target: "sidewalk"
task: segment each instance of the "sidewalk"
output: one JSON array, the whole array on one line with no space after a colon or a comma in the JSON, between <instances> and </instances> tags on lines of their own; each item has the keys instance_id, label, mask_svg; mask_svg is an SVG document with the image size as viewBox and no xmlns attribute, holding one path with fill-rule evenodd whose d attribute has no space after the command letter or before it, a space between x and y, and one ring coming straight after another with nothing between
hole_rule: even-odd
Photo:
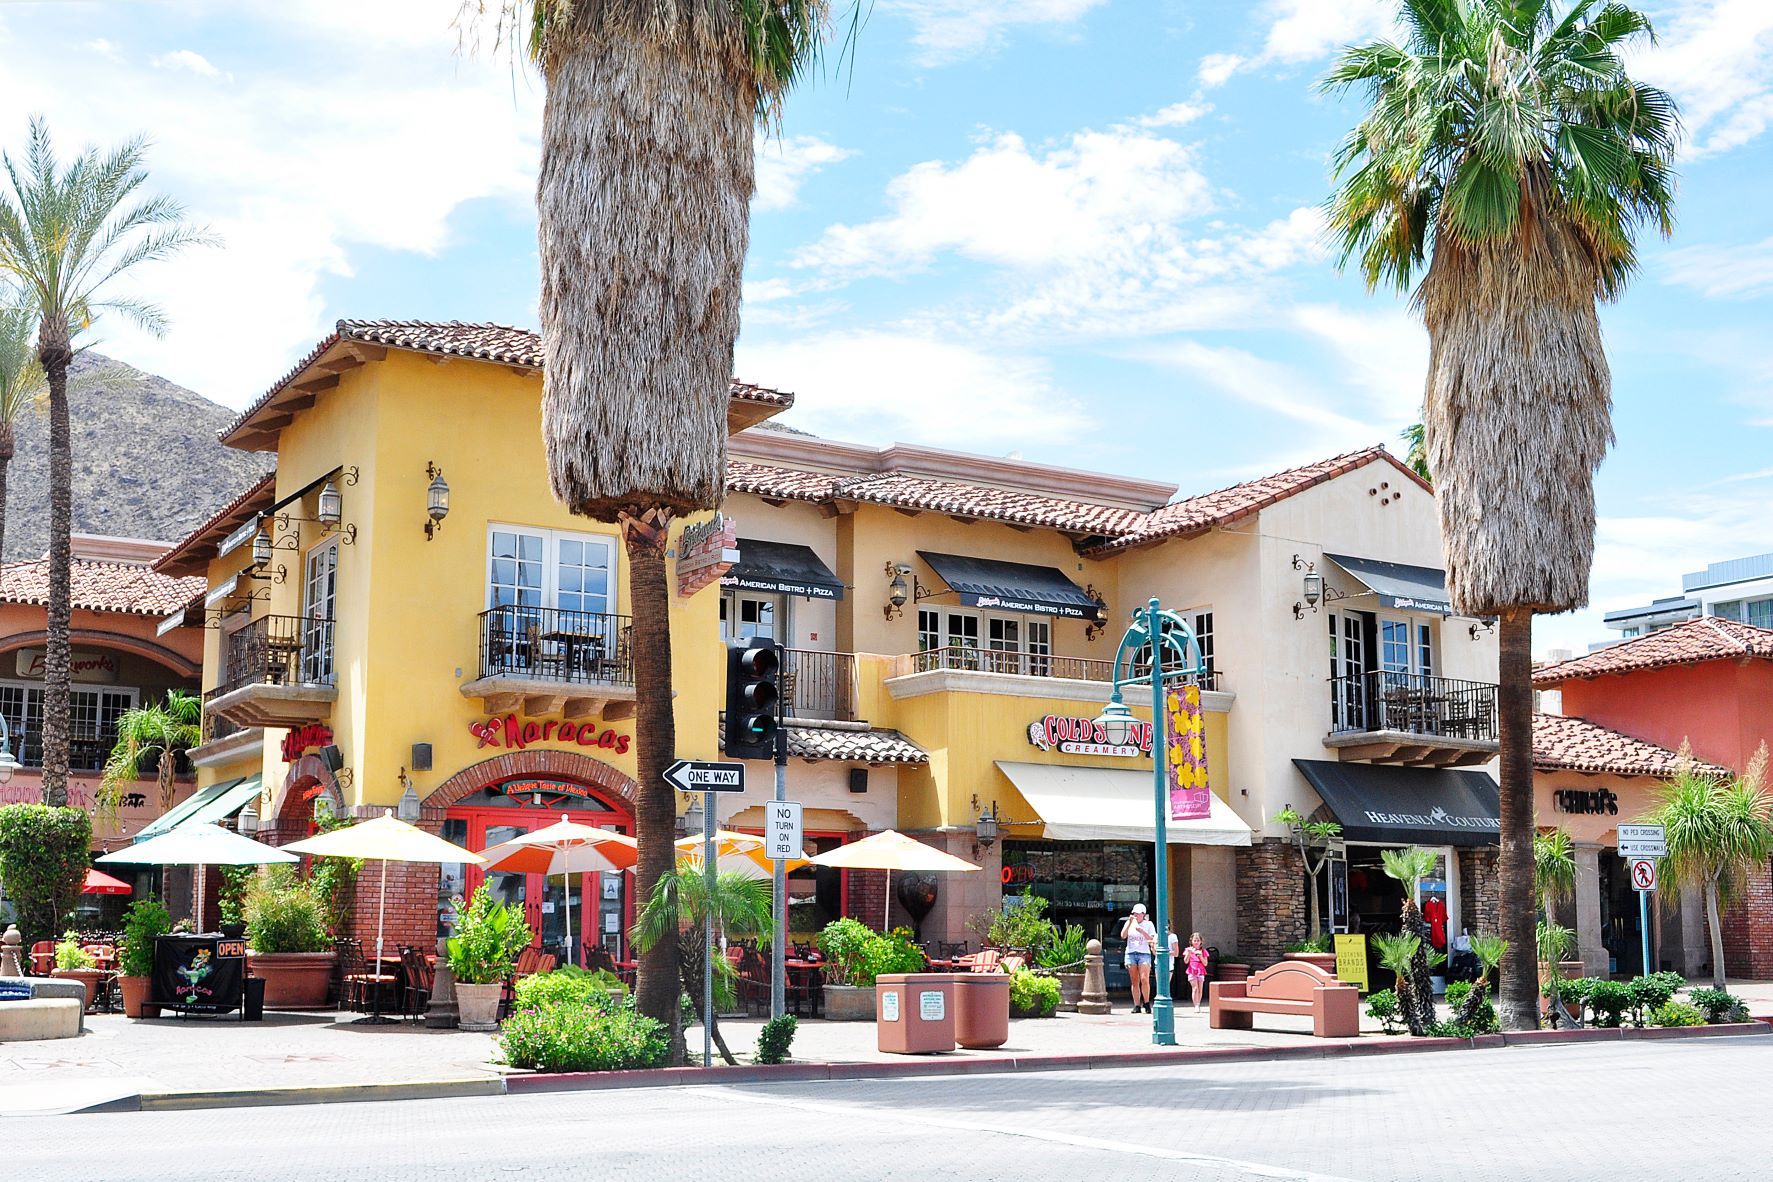
<instances>
[{"instance_id":1,"label":"sidewalk","mask_svg":"<svg viewBox=\"0 0 1773 1182\"><path fill-rule=\"evenodd\" d=\"M231 1018L134 1020L103 1014L87 1017L88 1033L77 1039L0 1044L0 1116L65 1112L136 1094L456 1081L496 1082L511 1070L494 1062L499 1050L493 1035L412 1025L360 1026L349 1023L356 1015L268 1013L262 1023L243 1023ZM991 1051L956 1050L947 1060L1151 1053L1151 1018L1123 1010L1107 1016L1062 1014L1050 1019L1012 1022L1009 1043ZM904 1063L907 1057L879 1053L874 1023L802 1020L793 1045L794 1062L835 1064ZM1184 1007L1177 1012L1178 1049L1286 1047L1314 1044L1306 1019L1270 1015L1272 1030L1209 1031L1205 1012ZM741 1063L749 1062L762 1021L732 1018L719 1024L727 1043ZM699 1064L703 1035L699 1024L685 1031L691 1062ZM1390 1039L1366 1021L1375 1039Z\"/></svg>"}]
</instances>

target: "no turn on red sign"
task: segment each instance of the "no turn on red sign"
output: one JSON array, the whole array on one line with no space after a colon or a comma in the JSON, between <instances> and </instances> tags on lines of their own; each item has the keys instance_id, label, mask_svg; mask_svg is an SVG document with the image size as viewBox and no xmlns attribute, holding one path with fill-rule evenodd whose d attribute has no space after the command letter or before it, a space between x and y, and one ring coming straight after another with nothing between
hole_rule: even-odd
<instances>
[{"instance_id":1,"label":"no turn on red sign","mask_svg":"<svg viewBox=\"0 0 1773 1182\"><path fill-rule=\"evenodd\" d=\"M1657 874L1655 861L1650 859L1634 859L1628 863L1633 886L1636 890L1644 892L1657 890Z\"/></svg>"}]
</instances>

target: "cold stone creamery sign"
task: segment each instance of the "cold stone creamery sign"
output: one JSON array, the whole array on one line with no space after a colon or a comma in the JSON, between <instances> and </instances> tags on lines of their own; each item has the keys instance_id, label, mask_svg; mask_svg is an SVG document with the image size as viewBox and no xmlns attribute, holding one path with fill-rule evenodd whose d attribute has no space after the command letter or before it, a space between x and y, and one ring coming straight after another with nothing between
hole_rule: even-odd
<instances>
[{"instance_id":1,"label":"cold stone creamery sign","mask_svg":"<svg viewBox=\"0 0 1773 1182\"><path fill-rule=\"evenodd\" d=\"M520 750L539 743L555 743L584 748L595 748L622 754L629 750L631 736L604 728L593 722L580 723L550 719L520 719L514 713L503 717L469 724L469 730L477 740L477 747Z\"/></svg>"},{"instance_id":2,"label":"cold stone creamery sign","mask_svg":"<svg viewBox=\"0 0 1773 1182\"><path fill-rule=\"evenodd\" d=\"M1106 743L1102 728L1089 718L1049 715L1028 724L1029 742L1044 751L1057 750L1064 753L1098 755L1131 758L1150 754L1152 737L1151 723L1137 722L1133 723L1132 744L1117 746Z\"/></svg>"}]
</instances>

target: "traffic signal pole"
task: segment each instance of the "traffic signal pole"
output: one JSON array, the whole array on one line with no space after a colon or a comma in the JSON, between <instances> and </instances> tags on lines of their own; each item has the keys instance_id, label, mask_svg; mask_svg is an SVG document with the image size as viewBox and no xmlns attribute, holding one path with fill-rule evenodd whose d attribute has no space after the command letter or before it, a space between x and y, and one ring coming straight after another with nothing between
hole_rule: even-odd
<instances>
[{"instance_id":1,"label":"traffic signal pole","mask_svg":"<svg viewBox=\"0 0 1773 1182\"><path fill-rule=\"evenodd\" d=\"M786 870L784 861L778 859L773 862L772 913L774 920L772 935L771 1004L771 1018L783 1016L785 1009L786 899L785 884ZM774 801L786 801L786 785L787 747L785 729L777 729L774 758Z\"/></svg>"}]
</instances>

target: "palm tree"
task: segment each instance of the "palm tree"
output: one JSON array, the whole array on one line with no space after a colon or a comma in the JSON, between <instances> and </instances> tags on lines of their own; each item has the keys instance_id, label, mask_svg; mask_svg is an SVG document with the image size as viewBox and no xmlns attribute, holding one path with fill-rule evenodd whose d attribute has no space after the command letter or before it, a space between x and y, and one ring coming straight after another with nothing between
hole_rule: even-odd
<instances>
[{"instance_id":1,"label":"palm tree","mask_svg":"<svg viewBox=\"0 0 1773 1182\"><path fill-rule=\"evenodd\" d=\"M201 743L201 699L196 695L170 689L164 701L129 709L119 716L117 724L118 737L103 769L99 795L101 807L113 811L129 783L153 772L157 778L161 812L171 809L175 790L174 777L178 756Z\"/></svg>"},{"instance_id":2,"label":"palm tree","mask_svg":"<svg viewBox=\"0 0 1773 1182\"><path fill-rule=\"evenodd\" d=\"M3 561L8 469L16 449L15 424L20 411L37 401L43 389L43 376L32 341L33 318L24 305L0 298L0 561Z\"/></svg>"},{"instance_id":3,"label":"palm tree","mask_svg":"<svg viewBox=\"0 0 1773 1182\"><path fill-rule=\"evenodd\" d=\"M655 882L652 894L640 910L630 937L643 954L670 938L678 950L679 988L691 998L695 1011L701 1014L704 983L704 942L701 936L706 919L712 914L717 934L765 936L772 931L772 887L769 880L755 879L738 872L717 872L711 895L707 877L700 865L679 864ZM713 1013L732 1006L737 972L724 957L715 957ZM710 1024L710 1036L729 1067L738 1064L726 1045L716 1020Z\"/></svg>"},{"instance_id":4,"label":"palm tree","mask_svg":"<svg viewBox=\"0 0 1773 1182\"><path fill-rule=\"evenodd\" d=\"M1432 482L1432 473L1427 460L1425 427L1423 421L1416 421L1399 433L1399 438L1406 446L1405 463L1426 481Z\"/></svg>"},{"instance_id":5,"label":"palm tree","mask_svg":"<svg viewBox=\"0 0 1773 1182\"><path fill-rule=\"evenodd\" d=\"M183 224L183 209L164 197L137 198L145 179L145 141L134 139L106 154L87 148L64 169L57 161L44 120L33 118L23 168L8 155L0 156L12 192L0 188L0 276L16 284L37 332L37 357L48 387L50 463L49 583L44 685L42 787L44 804L65 805L67 798L70 710L70 573L71 457L67 385L77 336L110 310L152 332L162 332L166 320L152 304L104 292L111 280L142 263L160 259L208 238Z\"/></svg>"},{"instance_id":6,"label":"palm tree","mask_svg":"<svg viewBox=\"0 0 1773 1182\"><path fill-rule=\"evenodd\" d=\"M1481 972L1471 989L1464 1004L1454 1018L1458 1024L1470 1027L1483 1009L1488 990L1492 989L1501 963L1507 951L1507 942L1498 936L1479 934L1470 938L1471 950L1481 965Z\"/></svg>"},{"instance_id":7,"label":"palm tree","mask_svg":"<svg viewBox=\"0 0 1773 1182\"><path fill-rule=\"evenodd\" d=\"M1430 975L1430 956L1440 956L1433 951L1428 927L1423 918L1417 899L1420 881L1434 872L1439 857L1434 851L1412 846L1400 850L1386 849L1380 851L1384 873L1404 885L1405 891L1400 918L1400 931L1403 935L1416 937L1417 942L1410 970L1411 982L1426 1021L1433 1020L1434 995Z\"/></svg>"},{"instance_id":8,"label":"palm tree","mask_svg":"<svg viewBox=\"0 0 1773 1182\"><path fill-rule=\"evenodd\" d=\"M1765 863L1773 849L1772 802L1762 784L1768 753L1764 743L1743 775L1731 783L1713 779L1686 767L1662 788L1659 808L1647 819L1664 827L1668 853L1662 866L1671 881L1700 890L1705 902L1712 956L1713 986L1726 988L1720 913L1741 887L1746 869Z\"/></svg>"},{"instance_id":9,"label":"palm tree","mask_svg":"<svg viewBox=\"0 0 1773 1182\"><path fill-rule=\"evenodd\" d=\"M675 753L665 549L673 519L717 507L724 496L726 419L752 191L755 124L777 117L786 91L817 61L827 27L830 0L636 0L591 4L570 0L464 0L457 23L471 30L493 15L499 42L521 46L547 82L537 203L542 286L539 307L544 356L543 426L553 492L575 513L620 526L628 560L636 689L638 889L646 896L672 868L676 795L660 778ZM668 930L641 959L636 997L640 1011L667 1024L680 1048L675 933Z\"/></svg>"},{"instance_id":10,"label":"palm tree","mask_svg":"<svg viewBox=\"0 0 1773 1182\"><path fill-rule=\"evenodd\" d=\"M1556 903L1571 897L1576 886L1577 868L1574 853L1574 846L1568 833L1562 827L1535 834L1532 847L1534 868L1533 873L1534 892L1539 911L1545 918L1553 918L1551 912Z\"/></svg>"},{"instance_id":11,"label":"palm tree","mask_svg":"<svg viewBox=\"0 0 1773 1182\"><path fill-rule=\"evenodd\" d=\"M1623 4L1583 0L1400 0L1404 43L1384 41L1346 49L1322 82L1326 91L1366 90L1371 107L1337 152L1328 220L1344 265L1355 258L1369 287L1410 288L1432 338L1424 417L1427 466L1435 473L1451 602L1457 613L1500 619L1501 914L1510 953L1499 998L1505 1024L1525 1029L1534 1021L1530 644L1532 615L1585 605L1595 526L1592 477L1611 441L1610 380L1595 303L1620 296L1636 264L1635 239L1644 226L1671 233L1678 115L1671 97L1628 76L1621 51L1652 35L1647 18Z\"/></svg>"},{"instance_id":12,"label":"palm tree","mask_svg":"<svg viewBox=\"0 0 1773 1182\"><path fill-rule=\"evenodd\" d=\"M1414 972L1415 961L1422 951L1422 938L1408 932L1392 933L1378 932L1373 935L1373 943L1382 967L1393 972L1400 1014L1411 1034L1419 1037L1425 1035L1427 1026L1434 1018L1432 994L1419 991Z\"/></svg>"}]
</instances>

